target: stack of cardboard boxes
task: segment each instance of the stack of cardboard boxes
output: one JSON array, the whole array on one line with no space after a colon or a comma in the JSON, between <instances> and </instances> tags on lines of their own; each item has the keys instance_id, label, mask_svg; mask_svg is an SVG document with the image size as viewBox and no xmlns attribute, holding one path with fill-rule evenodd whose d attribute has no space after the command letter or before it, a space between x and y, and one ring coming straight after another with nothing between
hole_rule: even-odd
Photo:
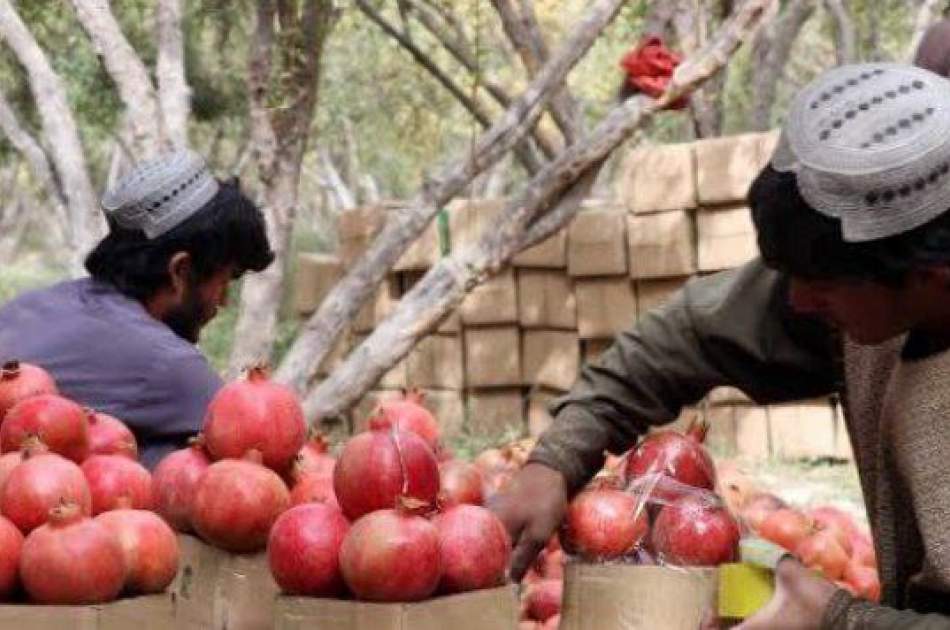
<instances>
[{"instance_id":1,"label":"stack of cardboard boxes","mask_svg":"<svg viewBox=\"0 0 950 630\"><path fill-rule=\"evenodd\" d=\"M637 149L626 158L613 200L586 200L572 223L542 242L516 255L511 265L475 288L441 326L378 383L353 412L353 429L361 429L375 402L398 395L400 387L420 387L449 435L462 430L489 436L516 430L539 434L550 422L546 404L570 388L582 362L596 360L617 333L632 326L641 315L663 304L692 277L737 267L757 255L751 215L743 200L755 175L768 160L778 137L772 132ZM736 389L724 388L713 391L699 406L713 423L709 439L720 452L758 456L851 457L845 430L830 400L758 407ZM453 252L472 245L504 208L505 200L457 200L448 207L450 243L442 243L434 221L406 253L321 369L328 372L396 306L399 300L440 258L447 245ZM297 275L297 309L304 316L312 312L339 276L367 247L389 213L401 211L397 204L355 209L341 216L339 257L302 255Z\"/></svg>"}]
</instances>

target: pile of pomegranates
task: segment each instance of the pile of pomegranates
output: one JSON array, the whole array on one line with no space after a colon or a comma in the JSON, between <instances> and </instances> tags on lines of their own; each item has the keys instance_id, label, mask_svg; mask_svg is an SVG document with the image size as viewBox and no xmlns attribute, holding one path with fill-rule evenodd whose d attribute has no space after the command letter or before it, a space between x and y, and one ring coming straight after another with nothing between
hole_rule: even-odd
<instances>
[{"instance_id":1,"label":"pile of pomegranates","mask_svg":"<svg viewBox=\"0 0 950 630\"><path fill-rule=\"evenodd\" d=\"M179 560L178 540L172 528L154 511L153 478L137 460L137 445L132 431L118 419L84 408L60 394L51 376L38 366L11 360L0 368L0 524L0 598L8 599L21 591L32 602L48 604L91 604L111 601L123 594L133 595L163 592L176 576Z\"/></svg>"}]
</instances>

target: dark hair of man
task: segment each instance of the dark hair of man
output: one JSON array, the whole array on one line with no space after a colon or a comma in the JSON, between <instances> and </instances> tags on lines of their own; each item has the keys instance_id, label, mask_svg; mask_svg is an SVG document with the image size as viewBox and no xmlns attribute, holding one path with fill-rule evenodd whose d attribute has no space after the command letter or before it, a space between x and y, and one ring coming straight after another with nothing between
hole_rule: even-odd
<instances>
[{"instance_id":1,"label":"dark hair of man","mask_svg":"<svg viewBox=\"0 0 950 630\"><path fill-rule=\"evenodd\" d=\"M841 280L868 280L895 287L902 286L911 270L925 266L950 264L950 211L919 227L891 237L858 243L844 241L839 221L815 211L799 194L795 173L780 173L768 165L754 181L748 196L761 254L767 265L794 276L812 279Z\"/></svg>"},{"instance_id":2,"label":"dark hair of man","mask_svg":"<svg viewBox=\"0 0 950 630\"><path fill-rule=\"evenodd\" d=\"M268 242L265 220L259 208L240 190L237 180L222 182L216 195L196 213L166 233L150 240L141 231L124 229L111 223L109 233L86 258L85 267L94 278L114 285L121 293L143 302L169 283L168 263L177 252L188 252L192 262L192 280L198 283L230 265L234 266L236 276L248 271L261 271L274 261L274 254Z\"/></svg>"}]
</instances>

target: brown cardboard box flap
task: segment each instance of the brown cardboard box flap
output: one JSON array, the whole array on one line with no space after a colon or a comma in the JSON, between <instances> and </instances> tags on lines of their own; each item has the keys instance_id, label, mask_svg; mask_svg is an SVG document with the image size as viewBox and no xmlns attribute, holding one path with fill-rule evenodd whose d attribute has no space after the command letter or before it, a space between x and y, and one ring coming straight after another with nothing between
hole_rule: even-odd
<instances>
[{"instance_id":1,"label":"brown cardboard box flap","mask_svg":"<svg viewBox=\"0 0 950 630\"><path fill-rule=\"evenodd\" d=\"M69 606L18 604L0 605L0 627L21 630L126 630L133 628L137 630L176 630L182 627L175 619L175 602L171 593L122 599L114 602L84 606Z\"/></svg>"},{"instance_id":2,"label":"brown cardboard box flap","mask_svg":"<svg viewBox=\"0 0 950 630\"><path fill-rule=\"evenodd\" d=\"M684 569L653 566L640 566L616 564L599 565L567 563L560 630L696 630L700 625L706 612L716 610L718 590L716 569L696 568Z\"/></svg>"},{"instance_id":3,"label":"brown cardboard box flap","mask_svg":"<svg viewBox=\"0 0 950 630\"><path fill-rule=\"evenodd\" d=\"M518 604L514 585L437 598L412 604L387 604L311 598L283 597L278 598L275 630L300 630L317 628L327 630L514 630L518 623Z\"/></svg>"}]
</instances>

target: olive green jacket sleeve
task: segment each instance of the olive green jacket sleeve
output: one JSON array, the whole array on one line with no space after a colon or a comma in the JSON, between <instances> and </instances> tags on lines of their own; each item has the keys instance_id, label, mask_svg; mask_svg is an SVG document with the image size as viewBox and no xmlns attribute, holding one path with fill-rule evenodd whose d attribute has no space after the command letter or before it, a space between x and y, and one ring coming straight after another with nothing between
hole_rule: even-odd
<instances>
[{"instance_id":1,"label":"olive green jacket sleeve","mask_svg":"<svg viewBox=\"0 0 950 630\"><path fill-rule=\"evenodd\" d=\"M950 630L950 617L934 614L923 614L908 610L898 610L877 605L867 601L854 598L847 591L840 590L834 596L825 611L820 630Z\"/></svg>"},{"instance_id":2,"label":"olive green jacket sleeve","mask_svg":"<svg viewBox=\"0 0 950 630\"><path fill-rule=\"evenodd\" d=\"M821 323L792 314L787 304L787 279L755 260L738 269L691 280L668 304L641 317L635 326L619 335L599 359L583 367L579 378L569 393L551 404L555 422L541 437L530 459L562 471L572 492L583 486L603 465L604 451L620 454L632 445L649 427L674 421L684 405L694 404L715 386L733 385L761 404L826 395L837 389L840 372L830 329Z\"/></svg>"}]
</instances>

